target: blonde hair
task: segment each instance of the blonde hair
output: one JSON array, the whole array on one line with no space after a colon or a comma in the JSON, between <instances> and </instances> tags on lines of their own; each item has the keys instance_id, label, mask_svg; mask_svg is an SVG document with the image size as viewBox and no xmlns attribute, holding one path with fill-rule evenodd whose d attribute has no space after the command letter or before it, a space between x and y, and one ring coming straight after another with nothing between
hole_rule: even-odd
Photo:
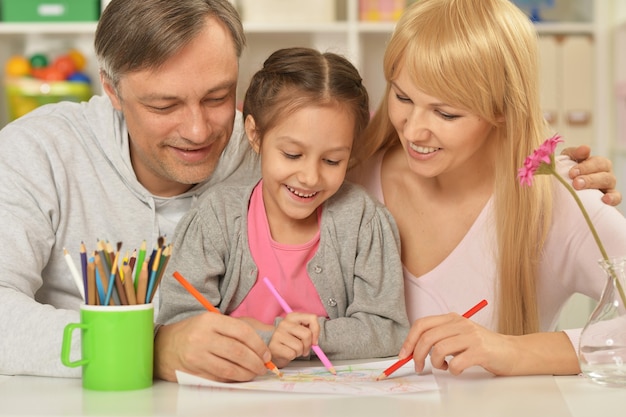
<instances>
[{"instance_id":1,"label":"blonde hair","mask_svg":"<svg viewBox=\"0 0 626 417\"><path fill-rule=\"evenodd\" d=\"M532 187L521 188L516 175L525 158L544 141L548 131L540 109L537 43L537 35L529 19L508 0L420 0L407 9L397 24L384 56L384 74L387 81L387 92L365 134L364 144L357 158L361 161L398 143L399 138L389 119L388 102L391 81L397 76L400 67L406 69L415 83L426 94L469 110L493 125L496 132L496 151L494 193L498 256L497 279L498 331L508 334L523 334L538 331L536 277L546 233L549 227L552 202L550 183L546 177L537 177Z\"/></svg>"}]
</instances>

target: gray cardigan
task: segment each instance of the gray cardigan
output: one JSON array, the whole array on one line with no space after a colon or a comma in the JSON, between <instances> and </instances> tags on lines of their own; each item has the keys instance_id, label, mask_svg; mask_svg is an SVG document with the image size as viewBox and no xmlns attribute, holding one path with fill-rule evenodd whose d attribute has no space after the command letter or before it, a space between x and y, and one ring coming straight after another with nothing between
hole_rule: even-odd
<instances>
[{"instance_id":1,"label":"gray cardigan","mask_svg":"<svg viewBox=\"0 0 626 417\"><path fill-rule=\"evenodd\" d=\"M318 293L330 319L320 318L319 345L331 359L351 359L393 356L397 354L409 328L405 307L399 236L395 222L385 207L371 198L361 187L345 182L337 193L328 200L323 207L319 249L307 266L307 271ZM173 251L161 285L161 305L158 323L169 324L206 311L171 275L177 270L214 305L227 315L239 305L257 280L257 269L249 249L247 230L248 204L254 185L216 187L203 196L196 206L180 222L176 230ZM267 344L272 333L260 332Z\"/></svg>"}]
</instances>

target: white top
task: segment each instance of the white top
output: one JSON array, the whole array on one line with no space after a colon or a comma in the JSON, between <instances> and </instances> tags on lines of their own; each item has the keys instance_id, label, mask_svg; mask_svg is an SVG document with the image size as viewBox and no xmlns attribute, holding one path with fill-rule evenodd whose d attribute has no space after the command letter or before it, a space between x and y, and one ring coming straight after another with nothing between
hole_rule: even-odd
<instances>
[{"instance_id":1,"label":"white top","mask_svg":"<svg viewBox=\"0 0 626 417\"><path fill-rule=\"evenodd\" d=\"M483 298L490 303L471 319L492 330L496 330L497 306L495 289L496 281L496 240L492 199L490 199L464 238L443 262L429 272L417 278L405 269L404 273L408 315L411 321L421 317L455 312L462 314ZM554 331L564 304L576 292L598 300L606 281L606 275L598 263L601 254L579 208L571 194L555 180L555 193L553 207L553 223L544 248L545 255L541 263L538 284L538 296L540 331ZM619 211L601 201L602 193L596 189L577 192L596 229L609 256L626 256L626 220ZM384 198L381 183L381 165L384 155L378 154L360 171L358 181L384 204ZM564 157L557 157L558 171L567 180L567 172L573 162ZM580 329L565 331L577 348Z\"/></svg>"}]
</instances>

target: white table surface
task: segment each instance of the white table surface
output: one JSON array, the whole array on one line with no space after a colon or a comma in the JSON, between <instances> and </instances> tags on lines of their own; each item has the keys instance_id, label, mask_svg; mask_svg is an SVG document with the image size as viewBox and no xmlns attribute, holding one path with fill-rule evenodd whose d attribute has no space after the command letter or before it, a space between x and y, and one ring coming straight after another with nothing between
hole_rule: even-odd
<instances>
[{"instance_id":1,"label":"white table surface","mask_svg":"<svg viewBox=\"0 0 626 417\"><path fill-rule=\"evenodd\" d=\"M420 393L365 397L356 396L213 390L201 387L181 386L175 383L156 381L150 389L122 392L99 392L82 389L81 379L50 378L22 376L0 376L0 416L101 416L205 416L214 417L247 416L331 417L335 416L380 417L424 416L501 417L621 416L626 415L626 388L613 388L596 385L582 376L563 376L495 377L479 369L471 369L459 377L438 371L434 372L440 390Z\"/></svg>"}]
</instances>

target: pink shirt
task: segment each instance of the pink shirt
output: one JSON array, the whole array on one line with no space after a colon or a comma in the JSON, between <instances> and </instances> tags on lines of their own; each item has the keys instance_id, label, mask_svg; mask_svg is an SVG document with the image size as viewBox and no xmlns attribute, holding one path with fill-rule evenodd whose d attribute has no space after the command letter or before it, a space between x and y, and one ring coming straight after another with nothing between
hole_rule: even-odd
<instances>
[{"instance_id":1,"label":"pink shirt","mask_svg":"<svg viewBox=\"0 0 626 417\"><path fill-rule=\"evenodd\" d=\"M275 317L285 317L285 313L262 280L263 277L268 277L277 290L290 306L294 312L304 312L314 314L321 317L328 317L319 296L306 270L307 264L315 254L319 245L320 234L319 230L309 242L299 245L287 245L276 242L272 239L262 196L262 180L253 191L250 201L248 213L248 236L251 254L258 269L257 281L241 303L230 315L234 317L251 317L267 324L274 324ZM318 224L321 212L318 208Z\"/></svg>"}]
</instances>

